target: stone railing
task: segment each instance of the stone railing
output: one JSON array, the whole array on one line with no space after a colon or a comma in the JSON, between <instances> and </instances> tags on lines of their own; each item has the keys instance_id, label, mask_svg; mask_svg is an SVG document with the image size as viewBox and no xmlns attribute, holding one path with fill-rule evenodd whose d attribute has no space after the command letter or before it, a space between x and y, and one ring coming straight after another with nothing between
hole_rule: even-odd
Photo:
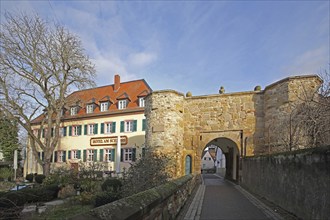
<instances>
[{"instance_id":1,"label":"stone railing","mask_svg":"<svg viewBox=\"0 0 330 220\"><path fill-rule=\"evenodd\" d=\"M302 219L329 219L330 213L330 146L325 147L311 148L297 151L280 153L272 155L249 157L243 159L242 168L242 180L241 185L248 190L261 196L278 205Z\"/></svg>"},{"instance_id":2,"label":"stone railing","mask_svg":"<svg viewBox=\"0 0 330 220\"><path fill-rule=\"evenodd\" d=\"M130 219L134 220L143 219L147 220L168 219L174 219L178 214L191 194L198 181L196 175L187 175L162 185L139 193L93 209L89 213L76 216L72 219L112 219L119 220Z\"/></svg>"}]
</instances>

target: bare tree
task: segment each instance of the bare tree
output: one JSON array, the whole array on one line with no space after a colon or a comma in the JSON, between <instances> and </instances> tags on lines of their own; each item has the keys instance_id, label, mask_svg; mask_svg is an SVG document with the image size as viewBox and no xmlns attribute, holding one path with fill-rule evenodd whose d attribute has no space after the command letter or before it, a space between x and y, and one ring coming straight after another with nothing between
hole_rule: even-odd
<instances>
[{"instance_id":1,"label":"bare tree","mask_svg":"<svg viewBox=\"0 0 330 220\"><path fill-rule=\"evenodd\" d=\"M297 96L298 101L288 106L287 111L283 113L281 120L275 126L273 131L278 140L273 140L276 145L277 151L289 151L301 148L315 147L321 145L330 145L330 75L326 70L318 76L323 80L319 87L314 94L309 91L302 84L298 95Z\"/></svg>"},{"instance_id":2,"label":"bare tree","mask_svg":"<svg viewBox=\"0 0 330 220\"><path fill-rule=\"evenodd\" d=\"M49 174L51 156L59 140L59 131L61 119L61 112L66 103L66 96L75 89L79 89L96 85L93 81L95 74L94 66L85 54L80 40L66 29L62 26L48 23L42 19L38 15L28 16L23 13L15 15L6 12L5 19L5 23L1 24L0 39L0 110L5 112L11 119L15 119L26 131L30 142L29 144L39 164L43 166L43 171L45 175ZM44 130L46 134L41 139L41 131L37 135L33 130L36 120L40 131ZM44 151L44 159L42 162L37 156L38 149Z\"/></svg>"}]
</instances>

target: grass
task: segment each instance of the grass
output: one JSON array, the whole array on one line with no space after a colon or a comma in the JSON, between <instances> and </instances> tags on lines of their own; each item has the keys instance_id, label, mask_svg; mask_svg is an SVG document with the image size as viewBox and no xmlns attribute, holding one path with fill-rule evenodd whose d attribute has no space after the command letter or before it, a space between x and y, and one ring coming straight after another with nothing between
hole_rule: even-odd
<instances>
[{"instance_id":1,"label":"grass","mask_svg":"<svg viewBox=\"0 0 330 220\"><path fill-rule=\"evenodd\" d=\"M60 205L48 210L45 212L41 214L37 214L37 213L30 219L54 220L54 219L58 220L63 219L67 219L76 215L88 212L94 207L92 205L88 205L72 204L65 203L61 205Z\"/></svg>"}]
</instances>

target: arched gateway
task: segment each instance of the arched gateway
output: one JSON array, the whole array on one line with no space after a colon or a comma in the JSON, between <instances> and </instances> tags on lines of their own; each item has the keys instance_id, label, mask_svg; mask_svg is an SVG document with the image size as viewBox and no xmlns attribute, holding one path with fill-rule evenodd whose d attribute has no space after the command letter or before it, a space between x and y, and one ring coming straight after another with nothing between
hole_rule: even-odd
<instances>
[{"instance_id":1,"label":"arched gateway","mask_svg":"<svg viewBox=\"0 0 330 220\"><path fill-rule=\"evenodd\" d=\"M147 119L146 140L146 146L166 154L173 158L176 163L171 169L173 177L178 177L186 174L188 170L193 173L201 173L201 156L204 149L208 145L213 144L220 147L226 156L226 171L227 177L238 181L240 176L239 167L239 161L242 156L267 153L273 140L276 140L271 130L284 117L289 113L287 108L293 104L301 102L301 97L307 93L314 94L321 82L317 76L299 76L284 79L268 86L263 90L202 96L192 96L186 97L181 93L171 90L155 91L146 97L146 102L145 115ZM188 161L192 165L187 165Z\"/></svg>"}]
</instances>

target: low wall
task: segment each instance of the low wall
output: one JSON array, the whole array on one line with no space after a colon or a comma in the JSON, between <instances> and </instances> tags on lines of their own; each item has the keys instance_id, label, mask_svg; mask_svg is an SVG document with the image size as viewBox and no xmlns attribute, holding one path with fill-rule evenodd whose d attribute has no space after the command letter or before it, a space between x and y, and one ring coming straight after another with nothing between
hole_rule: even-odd
<instances>
[{"instance_id":1,"label":"low wall","mask_svg":"<svg viewBox=\"0 0 330 220\"><path fill-rule=\"evenodd\" d=\"M243 158L242 169L242 178L241 185L248 190L261 196L278 205L288 211L303 219L330 219L330 146L327 146L296 151L262 156L249 157Z\"/></svg>"},{"instance_id":2,"label":"low wall","mask_svg":"<svg viewBox=\"0 0 330 220\"><path fill-rule=\"evenodd\" d=\"M162 185L116 201L96 208L90 211L90 213L74 217L74 219L110 219L119 220L128 219L136 220L140 219L147 220L174 219L178 214L191 194L198 181L197 180L197 176L187 175Z\"/></svg>"}]
</instances>

